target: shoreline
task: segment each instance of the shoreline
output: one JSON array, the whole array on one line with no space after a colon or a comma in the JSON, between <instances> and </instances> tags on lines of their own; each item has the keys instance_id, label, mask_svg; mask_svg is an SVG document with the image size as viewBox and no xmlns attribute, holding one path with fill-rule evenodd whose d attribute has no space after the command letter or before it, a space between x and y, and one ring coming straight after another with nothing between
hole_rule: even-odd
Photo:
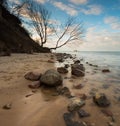
<instances>
[{"instance_id":1,"label":"shoreline","mask_svg":"<svg viewBox=\"0 0 120 126\"><path fill-rule=\"evenodd\" d=\"M35 89L37 90L34 94L32 91L28 86L31 82L32 81L25 80L24 77L25 73L29 72L30 71L36 71L42 73L43 73L48 69L56 69L56 60L54 56L53 61L54 59L55 63L49 62L47 61L52 59L50 58L52 54L40 53L42 54L13 54L9 57L0 57L0 100L1 98L0 107L0 118L1 126L10 126L8 125L17 126L51 126L49 125L54 126L58 125L61 126L66 126L63 118L63 114L68 111L67 110L67 106L69 102L69 99L63 96L54 96L54 91L52 91L48 89L45 90L41 88L39 89ZM106 94L110 100L111 104L107 109L112 111L114 115L115 119L115 124L114 122L113 126L119 126L120 122L119 115L120 117L119 103L114 98L114 93L113 91L118 87L115 85L110 85L110 87L106 89L102 88L102 86L100 82L96 80L95 82L89 80L89 78L93 77L97 77L91 75L86 77L86 76L80 79L79 77L71 77L70 71L69 73L61 76L69 78L65 79L63 85L68 87L72 94L77 96L78 95L84 93L89 97L86 101L86 105L82 107L91 114L91 116L86 118L81 119L77 117L74 118L78 120L90 122L93 126L108 126L108 122L112 122L110 118L105 116L101 111L102 108L99 107L94 104L91 97L90 96L90 91L94 89L98 92L102 92ZM9 110L4 110L1 106L8 103L12 103L12 108ZM74 89L73 86L75 84L79 84L79 83L83 84L83 88L79 89ZM31 94L33 94L31 96L27 97L24 96ZM60 65L58 62L58 66Z\"/></svg>"}]
</instances>

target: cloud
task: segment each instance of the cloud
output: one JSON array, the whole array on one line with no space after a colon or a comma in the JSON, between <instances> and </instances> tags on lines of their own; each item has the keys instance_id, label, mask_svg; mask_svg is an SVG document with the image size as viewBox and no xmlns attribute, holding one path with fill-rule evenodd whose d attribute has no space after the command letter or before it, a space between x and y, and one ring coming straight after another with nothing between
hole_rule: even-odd
<instances>
[{"instance_id":1,"label":"cloud","mask_svg":"<svg viewBox=\"0 0 120 126\"><path fill-rule=\"evenodd\" d=\"M104 18L104 22L109 25L110 25L112 29L116 30L120 30L120 18L112 16L111 16Z\"/></svg>"},{"instance_id":2,"label":"cloud","mask_svg":"<svg viewBox=\"0 0 120 126\"><path fill-rule=\"evenodd\" d=\"M94 15L98 15L102 13L102 7L99 5L88 5L87 7L80 10L82 12L87 15L91 15L90 14Z\"/></svg>"},{"instance_id":3,"label":"cloud","mask_svg":"<svg viewBox=\"0 0 120 126\"><path fill-rule=\"evenodd\" d=\"M81 4L85 4L89 1L87 0L69 0L70 2L76 4L76 5Z\"/></svg>"},{"instance_id":4,"label":"cloud","mask_svg":"<svg viewBox=\"0 0 120 126\"><path fill-rule=\"evenodd\" d=\"M82 44L80 49L83 50L96 50L94 51L101 50L105 50L103 51L110 50L120 50L120 32L111 32L105 29L98 32L97 31L98 27L91 27L87 29L87 33L85 38L85 42Z\"/></svg>"},{"instance_id":5,"label":"cloud","mask_svg":"<svg viewBox=\"0 0 120 126\"><path fill-rule=\"evenodd\" d=\"M61 2L53 2L53 4L56 8L57 7L63 11L64 11L68 14L72 16L73 16L77 15L78 11L77 13L77 9L76 11L74 8L64 4Z\"/></svg>"},{"instance_id":6,"label":"cloud","mask_svg":"<svg viewBox=\"0 0 120 126\"><path fill-rule=\"evenodd\" d=\"M40 3L43 4L47 2L49 0L35 0L35 1Z\"/></svg>"}]
</instances>

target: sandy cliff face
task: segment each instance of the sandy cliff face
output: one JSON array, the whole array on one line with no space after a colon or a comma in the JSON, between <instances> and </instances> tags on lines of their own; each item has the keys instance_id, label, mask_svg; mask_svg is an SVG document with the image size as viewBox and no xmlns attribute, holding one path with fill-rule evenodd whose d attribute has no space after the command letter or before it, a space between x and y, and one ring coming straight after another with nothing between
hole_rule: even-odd
<instances>
[{"instance_id":1,"label":"sandy cliff face","mask_svg":"<svg viewBox=\"0 0 120 126\"><path fill-rule=\"evenodd\" d=\"M10 12L5 9L7 8L4 8L0 3L0 52L7 51L18 53L20 52L21 53L41 52L49 52L51 51L47 48L44 48L40 47L38 43L34 42L29 36L28 32L22 27L21 26L21 21L15 16L9 13Z\"/></svg>"}]
</instances>

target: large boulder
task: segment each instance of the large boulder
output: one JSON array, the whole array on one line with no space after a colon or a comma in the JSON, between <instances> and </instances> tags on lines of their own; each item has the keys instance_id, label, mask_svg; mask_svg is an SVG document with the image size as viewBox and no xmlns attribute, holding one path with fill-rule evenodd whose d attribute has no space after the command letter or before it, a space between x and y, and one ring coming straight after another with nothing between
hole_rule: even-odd
<instances>
[{"instance_id":1,"label":"large boulder","mask_svg":"<svg viewBox=\"0 0 120 126\"><path fill-rule=\"evenodd\" d=\"M63 80L62 76L55 70L51 69L49 70L48 70L41 76L40 80L41 84L43 84L49 86L57 86L62 84Z\"/></svg>"},{"instance_id":2,"label":"large boulder","mask_svg":"<svg viewBox=\"0 0 120 126\"><path fill-rule=\"evenodd\" d=\"M98 106L102 107L106 107L110 105L110 101L107 99L106 95L102 93L103 94L97 93L93 96L93 100Z\"/></svg>"},{"instance_id":3,"label":"large boulder","mask_svg":"<svg viewBox=\"0 0 120 126\"><path fill-rule=\"evenodd\" d=\"M71 71L72 75L74 75L78 77L86 75L85 74L85 69L83 65L83 64L78 65L80 64L73 64L71 67Z\"/></svg>"}]
</instances>

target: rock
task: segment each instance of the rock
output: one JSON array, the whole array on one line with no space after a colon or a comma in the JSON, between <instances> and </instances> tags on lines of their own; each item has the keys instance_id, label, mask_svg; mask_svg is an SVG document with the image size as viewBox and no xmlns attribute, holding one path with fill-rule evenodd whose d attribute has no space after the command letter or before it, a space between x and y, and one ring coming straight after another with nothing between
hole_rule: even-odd
<instances>
[{"instance_id":1,"label":"rock","mask_svg":"<svg viewBox=\"0 0 120 126\"><path fill-rule=\"evenodd\" d=\"M78 97L83 100L86 100L87 99L87 95L83 93L83 94L76 93L78 94L76 94L77 96Z\"/></svg>"},{"instance_id":2,"label":"rock","mask_svg":"<svg viewBox=\"0 0 120 126\"><path fill-rule=\"evenodd\" d=\"M66 126L72 126L72 120L73 114L71 113L64 113L63 117L65 122Z\"/></svg>"},{"instance_id":3,"label":"rock","mask_svg":"<svg viewBox=\"0 0 120 126\"><path fill-rule=\"evenodd\" d=\"M84 122L80 122L74 121L72 120L73 116L73 114L71 113L64 113L63 117L65 122L66 126L86 126L88 125Z\"/></svg>"},{"instance_id":4,"label":"rock","mask_svg":"<svg viewBox=\"0 0 120 126\"><path fill-rule=\"evenodd\" d=\"M98 65L93 65L93 67L98 67Z\"/></svg>"},{"instance_id":5,"label":"rock","mask_svg":"<svg viewBox=\"0 0 120 126\"><path fill-rule=\"evenodd\" d=\"M92 88L89 93L90 95L94 96L98 91L98 89L94 88Z\"/></svg>"},{"instance_id":6,"label":"rock","mask_svg":"<svg viewBox=\"0 0 120 126\"><path fill-rule=\"evenodd\" d=\"M63 95L69 98L71 97L71 93L67 87L58 87L57 90L58 94Z\"/></svg>"},{"instance_id":7,"label":"rock","mask_svg":"<svg viewBox=\"0 0 120 126\"><path fill-rule=\"evenodd\" d=\"M64 59L60 58L57 58L57 61L62 62L64 62Z\"/></svg>"},{"instance_id":8,"label":"rock","mask_svg":"<svg viewBox=\"0 0 120 126\"><path fill-rule=\"evenodd\" d=\"M81 109L79 111L78 109L78 114L80 118L85 117L87 117L91 115L85 111L86 110Z\"/></svg>"},{"instance_id":9,"label":"rock","mask_svg":"<svg viewBox=\"0 0 120 126\"><path fill-rule=\"evenodd\" d=\"M51 69L49 70L48 70L42 75L40 79L40 83L48 86L57 86L62 84L63 80L62 76L55 70Z\"/></svg>"},{"instance_id":10,"label":"rock","mask_svg":"<svg viewBox=\"0 0 120 126\"><path fill-rule=\"evenodd\" d=\"M34 94L28 94L24 97L29 97L33 95Z\"/></svg>"},{"instance_id":11,"label":"rock","mask_svg":"<svg viewBox=\"0 0 120 126\"><path fill-rule=\"evenodd\" d=\"M103 73L110 72L110 70L108 69L103 69L102 71Z\"/></svg>"},{"instance_id":12,"label":"rock","mask_svg":"<svg viewBox=\"0 0 120 126\"><path fill-rule=\"evenodd\" d=\"M51 63L56 63L52 60L49 60L46 62Z\"/></svg>"},{"instance_id":13,"label":"rock","mask_svg":"<svg viewBox=\"0 0 120 126\"><path fill-rule=\"evenodd\" d=\"M65 64L64 66L65 68L69 68L70 67L69 64Z\"/></svg>"},{"instance_id":14,"label":"rock","mask_svg":"<svg viewBox=\"0 0 120 126\"><path fill-rule=\"evenodd\" d=\"M2 108L7 110L12 108L12 104L10 103L6 104L3 106L4 107Z\"/></svg>"},{"instance_id":15,"label":"rock","mask_svg":"<svg viewBox=\"0 0 120 126\"><path fill-rule=\"evenodd\" d=\"M93 64L89 63L89 66L93 66Z\"/></svg>"},{"instance_id":16,"label":"rock","mask_svg":"<svg viewBox=\"0 0 120 126\"><path fill-rule=\"evenodd\" d=\"M105 114L107 116L111 116L112 118L113 114L110 110L104 110L106 109L100 111Z\"/></svg>"},{"instance_id":17,"label":"rock","mask_svg":"<svg viewBox=\"0 0 120 126\"><path fill-rule=\"evenodd\" d=\"M107 89L111 86L108 84L104 84L103 83L102 88Z\"/></svg>"},{"instance_id":18,"label":"rock","mask_svg":"<svg viewBox=\"0 0 120 126\"><path fill-rule=\"evenodd\" d=\"M33 81L38 81L40 78L42 74L41 73L33 72L29 72L27 73L26 73L24 77L25 77L25 79Z\"/></svg>"},{"instance_id":19,"label":"rock","mask_svg":"<svg viewBox=\"0 0 120 126\"><path fill-rule=\"evenodd\" d=\"M71 74L77 76L78 77L86 75L85 74L85 69L83 65L82 64L78 65L79 64L73 64L71 67Z\"/></svg>"},{"instance_id":20,"label":"rock","mask_svg":"<svg viewBox=\"0 0 120 126\"><path fill-rule=\"evenodd\" d=\"M74 64L79 64L80 62L80 60L76 60L75 62L74 60Z\"/></svg>"},{"instance_id":21,"label":"rock","mask_svg":"<svg viewBox=\"0 0 120 126\"><path fill-rule=\"evenodd\" d=\"M108 126L113 126L115 124L112 122L108 122Z\"/></svg>"},{"instance_id":22,"label":"rock","mask_svg":"<svg viewBox=\"0 0 120 126\"><path fill-rule=\"evenodd\" d=\"M94 97L93 95L93 100L98 106L102 107L106 107L110 105L110 102L107 98L105 94L102 94L96 93Z\"/></svg>"},{"instance_id":23,"label":"rock","mask_svg":"<svg viewBox=\"0 0 120 126\"><path fill-rule=\"evenodd\" d=\"M79 85L73 85L73 88L78 89L84 88L83 87L83 85L81 84L77 84Z\"/></svg>"},{"instance_id":24,"label":"rock","mask_svg":"<svg viewBox=\"0 0 120 126\"><path fill-rule=\"evenodd\" d=\"M37 82L33 82L33 83L28 85L28 87L32 89L36 89L40 87L40 81L35 81Z\"/></svg>"},{"instance_id":25,"label":"rock","mask_svg":"<svg viewBox=\"0 0 120 126\"><path fill-rule=\"evenodd\" d=\"M33 89L32 92L35 93L38 91L35 89Z\"/></svg>"},{"instance_id":26,"label":"rock","mask_svg":"<svg viewBox=\"0 0 120 126\"><path fill-rule=\"evenodd\" d=\"M64 74L68 73L68 70L64 67L58 67L57 70L59 73Z\"/></svg>"},{"instance_id":27,"label":"rock","mask_svg":"<svg viewBox=\"0 0 120 126\"><path fill-rule=\"evenodd\" d=\"M68 106L68 111L71 111L69 112L75 111L81 108L81 107L85 105L85 101L78 98L71 98L71 102Z\"/></svg>"}]
</instances>

